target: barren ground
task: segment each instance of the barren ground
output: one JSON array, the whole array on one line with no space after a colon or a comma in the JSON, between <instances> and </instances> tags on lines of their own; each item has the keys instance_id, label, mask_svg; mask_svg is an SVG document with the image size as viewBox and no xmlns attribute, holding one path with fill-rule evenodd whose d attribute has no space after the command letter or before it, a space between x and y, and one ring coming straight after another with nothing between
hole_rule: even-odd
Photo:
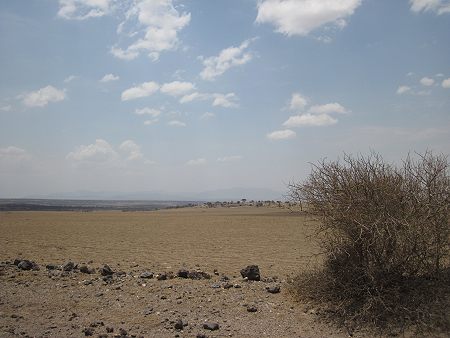
<instances>
[{"instance_id":1,"label":"barren ground","mask_svg":"<svg viewBox=\"0 0 450 338\"><path fill-rule=\"evenodd\" d=\"M348 337L347 332L316 322L316 311L294 301L287 290L286 279L297 272L315 250L308 235L313 224L303 216L284 209L243 207L210 209L195 208L141 212L0 212L0 337L28 336L35 337L85 337L84 329L89 327L93 337L109 337L120 336L120 329L127 331L127 336L162 337L194 337L204 335L208 337ZM97 269L92 275L76 270L69 272L45 269L47 264L61 265L69 261ZM170 271L176 275L180 268L204 271L211 275L211 279L196 280L170 277ZM260 267L262 281L245 281L238 271L251 263ZM23 271L11 263L18 257L34 261L40 266L40 271ZM154 274L169 273L168 280L146 279L140 278L141 273L148 271ZM110 280L104 281L99 271L106 263L116 272ZM219 323L219 330L212 331L202 328L205 321ZM280 286L282 292L274 294L267 292L265 287ZM182 330L175 329L175 322L181 319L184 325ZM105 327L110 327L115 330L108 334Z\"/></svg>"}]
</instances>

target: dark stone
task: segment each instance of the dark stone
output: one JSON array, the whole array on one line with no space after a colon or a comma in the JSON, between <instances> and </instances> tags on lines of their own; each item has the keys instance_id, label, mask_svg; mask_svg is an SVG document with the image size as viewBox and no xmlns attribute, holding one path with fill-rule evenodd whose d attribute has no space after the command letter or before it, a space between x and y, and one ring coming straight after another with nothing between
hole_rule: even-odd
<instances>
[{"instance_id":1,"label":"dark stone","mask_svg":"<svg viewBox=\"0 0 450 338\"><path fill-rule=\"evenodd\" d=\"M109 327L107 326L106 328L106 332L110 333L114 332L114 328L113 327Z\"/></svg>"},{"instance_id":2,"label":"dark stone","mask_svg":"<svg viewBox=\"0 0 450 338\"><path fill-rule=\"evenodd\" d=\"M58 265L54 264L47 264L46 267L47 270L58 270L60 267Z\"/></svg>"},{"instance_id":3,"label":"dark stone","mask_svg":"<svg viewBox=\"0 0 450 338\"><path fill-rule=\"evenodd\" d=\"M207 279L211 279L211 277L208 273L201 271L190 271L188 275L188 278L196 280Z\"/></svg>"},{"instance_id":4,"label":"dark stone","mask_svg":"<svg viewBox=\"0 0 450 338\"><path fill-rule=\"evenodd\" d=\"M87 267L89 266L84 265L79 268L80 272L88 274L91 274L95 272L95 269L91 268Z\"/></svg>"},{"instance_id":5,"label":"dark stone","mask_svg":"<svg viewBox=\"0 0 450 338\"><path fill-rule=\"evenodd\" d=\"M260 281L260 274L259 267L256 265L250 265L240 271L241 275L243 278L247 278L248 280L259 281Z\"/></svg>"},{"instance_id":6,"label":"dark stone","mask_svg":"<svg viewBox=\"0 0 450 338\"><path fill-rule=\"evenodd\" d=\"M113 275L113 271L112 270L109 266L110 265L105 264L101 269L100 272L102 276L109 276Z\"/></svg>"},{"instance_id":7,"label":"dark stone","mask_svg":"<svg viewBox=\"0 0 450 338\"><path fill-rule=\"evenodd\" d=\"M226 282L223 286L224 289L229 289L233 287L233 284L227 282L227 284Z\"/></svg>"},{"instance_id":8,"label":"dark stone","mask_svg":"<svg viewBox=\"0 0 450 338\"><path fill-rule=\"evenodd\" d=\"M208 330L215 331L213 330L218 330L219 328L219 324L214 322L207 322L203 324L203 328Z\"/></svg>"},{"instance_id":9,"label":"dark stone","mask_svg":"<svg viewBox=\"0 0 450 338\"><path fill-rule=\"evenodd\" d=\"M182 330L184 326L184 324L182 320L180 319L178 319L175 323L174 328L177 330Z\"/></svg>"},{"instance_id":10,"label":"dark stone","mask_svg":"<svg viewBox=\"0 0 450 338\"><path fill-rule=\"evenodd\" d=\"M66 263L62 266L62 270L67 272L71 271L75 268L75 264L72 262L70 261Z\"/></svg>"},{"instance_id":11,"label":"dark stone","mask_svg":"<svg viewBox=\"0 0 450 338\"><path fill-rule=\"evenodd\" d=\"M228 276L224 275L222 277L221 275L220 281L225 282L230 280L230 278Z\"/></svg>"},{"instance_id":12,"label":"dark stone","mask_svg":"<svg viewBox=\"0 0 450 338\"><path fill-rule=\"evenodd\" d=\"M199 333L196 335L196 338L207 338L207 336L205 334Z\"/></svg>"},{"instance_id":13,"label":"dark stone","mask_svg":"<svg viewBox=\"0 0 450 338\"><path fill-rule=\"evenodd\" d=\"M266 287L266 289L268 292L273 294L280 293L280 286L273 286L271 287Z\"/></svg>"},{"instance_id":14,"label":"dark stone","mask_svg":"<svg viewBox=\"0 0 450 338\"><path fill-rule=\"evenodd\" d=\"M247 307L247 311L249 312L253 312L251 313L256 312L257 312L257 308L253 306L249 306L251 307Z\"/></svg>"},{"instance_id":15,"label":"dark stone","mask_svg":"<svg viewBox=\"0 0 450 338\"><path fill-rule=\"evenodd\" d=\"M127 334L128 334L126 330L122 328L119 329L119 334L123 336L127 336Z\"/></svg>"},{"instance_id":16,"label":"dark stone","mask_svg":"<svg viewBox=\"0 0 450 338\"><path fill-rule=\"evenodd\" d=\"M189 272L188 270L184 269L180 269L177 274L178 277L183 278L188 278Z\"/></svg>"},{"instance_id":17,"label":"dark stone","mask_svg":"<svg viewBox=\"0 0 450 338\"><path fill-rule=\"evenodd\" d=\"M18 266L18 265L22 260L23 259L16 258L13 263L14 265Z\"/></svg>"},{"instance_id":18,"label":"dark stone","mask_svg":"<svg viewBox=\"0 0 450 338\"><path fill-rule=\"evenodd\" d=\"M92 336L94 333L94 329L90 327L86 327L88 328L84 328L82 332L83 332L85 336Z\"/></svg>"},{"instance_id":19,"label":"dark stone","mask_svg":"<svg viewBox=\"0 0 450 338\"><path fill-rule=\"evenodd\" d=\"M153 278L153 273L147 271L142 273L141 273L139 277L143 279L149 279Z\"/></svg>"},{"instance_id":20,"label":"dark stone","mask_svg":"<svg viewBox=\"0 0 450 338\"><path fill-rule=\"evenodd\" d=\"M156 279L160 281L163 280L167 280L167 274L165 273L160 273L162 274L158 274L156 278L158 278Z\"/></svg>"},{"instance_id":21,"label":"dark stone","mask_svg":"<svg viewBox=\"0 0 450 338\"><path fill-rule=\"evenodd\" d=\"M22 270L29 270L33 269L36 264L35 263L28 260L23 260L18 263L17 267Z\"/></svg>"}]
</instances>

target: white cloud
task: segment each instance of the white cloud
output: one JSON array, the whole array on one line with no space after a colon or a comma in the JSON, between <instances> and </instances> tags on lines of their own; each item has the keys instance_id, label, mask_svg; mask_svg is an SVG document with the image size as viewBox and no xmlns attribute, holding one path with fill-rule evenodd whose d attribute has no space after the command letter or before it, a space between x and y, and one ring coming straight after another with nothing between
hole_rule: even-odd
<instances>
[{"instance_id":1,"label":"white cloud","mask_svg":"<svg viewBox=\"0 0 450 338\"><path fill-rule=\"evenodd\" d=\"M232 162L241 160L244 157L240 155L230 155L232 156L227 156L221 157L217 159L217 162Z\"/></svg>"},{"instance_id":2,"label":"white cloud","mask_svg":"<svg viewBox=\"0 0 450 338\"><path fill-rule=\"evenodd\" d=\"M210 98L210 95L208 94L196 92L193 93L185 95L181 98L179 102L183 104L184 103L193 102L191 101L200 100L206 100Z\"/></svg>"},{"instance_id":3,"label":"white cloud","mask_svg":"<svg viewBox=\"0 0 450 338\"><path fill-rule=\"evenodd\" d=\"M222 94L217 93L213 94L214 99L212 105L215 106L219 106L227 108L231 108L239 106L238 105L236 101L237 101L237 97L234 93Z\"/></svg>"},{"instance_id":4,"label":"white cloud","mask_svg":"<svg viewBox=\"0 0 450 338\"><path fill-rule=\"evenodd\" d=\"M450 88L450 78L443 80L442 85L443 88Z\"/></svg>"},{"instance_id":5,"label":"white cloud","mask_svg":"<svg viewBox=\"0 0 450 338\"><path fill-rule=\"evenodd\" d=\"M411 8L412 12L426 12L431 11L436 13L439 15L447 13L450 13L450 2L447 0L410 0Z\"/></svg>"},{"instance_id":6,"label":"white cloud","mask_svg":"<svg viewBox=\"0 0 450 338\"><path fill-rule=\"evenodd\" d=\"M103 16L109 12L112 1L110 0L59 0L59 7L58 16L65 19L69 19L82 20L95 17L99 17Z\"/></svg>"},{"instance_id":7,"label":"white cloud","mask_svg":"<svg viewBox=\"0 0 450 338\"><path fill-rule=\"evenodd\" d=\"M173 121L169 121L168 124L169 126L178 127L186 127L186 123L185 123L181 121L175 120L171 120Z\"/></svg>"},{"instance_id":8,"label":"white cloud","mask_svg":"<svg viewBox=\"0 0 450 338\"><path fill-rule=\"evenodd\" d=\"M209 57L203 60L204 69L201 71L200 75L202 79L210 81L221 75L230 68L246 64L252 59L252 54L246 51L251 41L252 40L246 40L238 47L230 47L225 49L220 52L218 56Z\"/></svg>"},{"instance_id":9,"label":"white cloud","mask_svg":"<svg viewBox=\"0 0 450 338\"><path fill-rule=\"evenodd\" d=\"M61 90L49 85L38 90L24 95L23 102L26 106L31 107L43 107L47 105L51 102L56 102L63 101L66 97L65 91Z\"/></svg>"},{"instance_id":10,"label":"white cloud","mask_svg":"<svg viewBox=\"0 0 450 338\"><path fill-rule=\"evenodd\" d=\"M74 151L69 153L66 157L67 159L77 161L83 161L104 162L113 160L118 158L118 154L108 142L102 139L97 139L94 144L84 145L77 147Z\"/></svg>"},{"instance_id":11,"label":"white cloud","mask_svg":"<svg viewBox=\"0 0 450 338\"><path fill-rule=\"evenodd\" d=\"M336 113L343 114L347 113L347 111L343 106L338 103L327 103L329 104L319 105L315 105L311 107L308 109L308 113L313 114L318 114L322 115Z\"/></svg>"},{"instance_id":12,"label":"white cloud","mask_svg":"<svg viewBox=\"0 0 450 338\"><path fill-rule=\"evenodd\" d=\"M135 143L135 142L131 140L127 140L123 142L122 142L120 146L119 145L119 150L123 152L126 156L126 160L131 161L138 160L142 160L144 157L141 151L141 150L140 146Z\"/></svg>"},{"instance_id":13,"label":"white cloud","mask_svg":"<svg viewBox=\"0 0 450 338\"><path fill-rule=\"evenodd\" d=\"M110 73L111 74L108 74L104 75L102 79L98 80L100 81L98 82L105 83L113 81L116 81L120 79L120 77Z\"/></svg>"},{"instance_id":14,"label":"white cloud","mask_svg":"<svg viewBox=\"0 0 450 338\"><path fill-rule=\"evenodd\" d=\"M293 93L290 101L289 108L289 109L294 110L301 110L305 108L308 103L308 99L300 94L301 93Z\"/></svg>"},{"instance_id":15,"label":"white cloud","mask_svg":"<svg viewBox=\"0 0 450 338\"><path fill-rule=\"evenodd\" d=\"M137 57L144 51L154 61L158 59L161 52L175 49L179 46L178 32L188 25L191 17L189 13L179 13L173 4L173 0L144 0L133 3L126 13L126 18L119 26L117 30L119 34L123 34L125 37L130 38L137 36L138 38L124 49L115 46L111 49L111 53L115 56L122 59L131 60ZM127 30L131 32L124 32Z\"/></svg>"},{"instance_id":16,"label":"white cloud","mask_svg":"<svg viewBox=\"0 0 450 338\"><path fill-rule=\"evenodd\" d=\"M175 96L179 96L184 95L194 90L195 89L195 85L190 82L186 82L174 81L172 82L163 84L161 88L161 92L170 95Z\"/></svg>"},{"instance_id":17,"label":"white cloud","mask_svg":"<svg viewBox=\"0 0 450 338\"><path fill-rule=\"evenodd\" d=\"M330 25L339 28L345 27L347 18L351 16L354 12L361 4L361 0L299 0L265 0L258 3L258 14L256 20L257 23L269 23L275 26L277 32L290 36L294 35L305 36L315 29L325 25Z\"/></svg>"},{"instance_id":18,"label":"white cloud","mask_svg":"<svg viewBox=\"0 0 450 338\"><path fill-rule=\"evenodd\" d=\"M276 140L291 139L296 137L296 133L294 131L287 129L285 130L274 131L270 133L269 133L266 135L268 139L272 140Z\"/></svg>"},{"instance_id":19,"label":"white cloud","mask_svg":"<svg viewBox=\"0 0 450 338\"><path fill-rule=\"evenodd\" d=\"M215 114L210 112L205 112L207 113L202 114L200 118L201 120L205 120L215 117Z\"/></svg>"},{"instance_id":20,"label":"white cloud","mask_svg":"<svg viewBox=\"0 0 450 338\"><path fill-rule=\"evenodd\" d=\"M308 113L306 114L292 116L286 121L282 125L289 128L304 126L325 126L337 124L338 120L326 114L312 114Z\"/></svg>"},{"instance_id":21,"label":"white cloud","mask_svg":"<svg viewBox=\"0 0 450 338\"><path fill-rule=\"evenodd\" d=\"M78 78L79 77L75 75L71 75L69 76L66 78L65 78L63 82L65 83L69 83Z\"/></svg>"},{"instance_id":22,"label":"white cloud","mask_svg":"<svg viewBox=\"0 0 450 338\"><path fill-rule=\"evenodd\" d=\"M160 120L155 118L150 120L145 120L144 123L144 125L153 125L155 124Z\"/></svg>"},{"instance_id":23,"label":"white cloud","mask_svg":"<svg viewBox=\"0 0 450 338\"><path fill-rule=\"evenodd\" d=\"M203 158L198 158L200 159L194 159L190 160L185 164L189 166L194 166L203 165L207 163L207 160Z\"/></svg>"},{"instance_id":24,"label":"white cloud","mask_svg":"<svg viewBox=\"0 0 450 338\"><path fill-rule=\"evenodd\" d=\"M136 109L135 114L140 115L149 115L153 117L156 117L160 115L161 113L161 111L157 109L145 107L145 108L140 109Z\"/></svg>"},{"instance_id":25,"label":"white cloud","mask_svg":"<svg viewBox=\"0 0 450 338\"><path fill-rule=\"evenodd\" d=\"M12 110L12 106L10 105L4 105L6 106L1 106L0 109L0 111L7 112L11 111Z\"/></svg>"},{"instance_id":26,"label":"white cloud","mask_svg":"<svg viewBox=\"0 0 450 338\"><path fill-rule=\"evenodd\" d=\"M434 79L426 77L425 77L421 79L420 82L423 86L431 86L435 83Z\"/></svg>"},{"instance_id":27,"label":"white cloud","mask_svg":"<svg viewBox=\"0 0 450 338\"><path fill-rule=\"evenodd\" d=\"M159 84L155 82L146 82L134 87L130 88L124 91L121 96L122 101L126 101L130 100L149 96L159 90Z\"/></svg>"},{"instance_id":28,"label":"white cloud","mask_svg":"<svg viewBox=\"0 0 450 338\"><path fill-rule=\"evenodd\" d=\"M409 86L401 85L403 86L399 86L397 90L397 94L400 95L407 93L411 91L411 88Z\"/></svg>"}]
</instances>

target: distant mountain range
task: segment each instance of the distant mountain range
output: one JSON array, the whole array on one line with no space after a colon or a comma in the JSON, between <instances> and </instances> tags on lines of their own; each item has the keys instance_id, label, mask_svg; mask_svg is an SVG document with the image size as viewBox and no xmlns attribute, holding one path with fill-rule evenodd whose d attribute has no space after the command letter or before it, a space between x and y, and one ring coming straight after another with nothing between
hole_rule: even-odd
<instances>
[{"instance_id":1,"label":"distant mountain range","mask_svg":"<svg viewBox=\"0 0 450 338\"><path fill-rule=\"evenodd\" d=\"M262 188L230 188L228 189L222 189L206 191L198 193L169 193L160 191L126 192L84 191L69 192L41 195L24 196L24 198L43 199L58 199L103 200L143 200L166 201L219 201L240 200L244 198L248 200L285 200L283 196L285 192Z\"/></svg>"}]
</instances>

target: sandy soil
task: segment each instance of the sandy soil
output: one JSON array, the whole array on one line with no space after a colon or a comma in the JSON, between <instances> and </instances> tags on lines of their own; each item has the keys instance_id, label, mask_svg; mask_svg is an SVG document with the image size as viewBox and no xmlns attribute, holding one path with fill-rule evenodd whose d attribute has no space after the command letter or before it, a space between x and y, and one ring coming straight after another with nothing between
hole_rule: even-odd
<instances>
[{"instance_id":1,"label":"sandy soil","mask_svg":"<svg viewBox=\"0 0 450 338\"><path fill-rule=\"evenodd\" d=\"M312 223L303 216L282 209L241 207L208 209L197 208L143 212L0 212L0 337L28 336L35 337L81 337L91 333L94 337L108 337L121 336L120 328L128 332L122 336L137 337L263 337L347 337L349 333L316 322L316 309L311 309L294 301L287 289L286 280L308 262L310 255L316 251L309 237ZM93 274L82 273L77 269L68 272L46 269L47 264L61 265L69 261L97 269ZM181 267L191 271L200 270L209 274L212 278L197 280L171 277L171 271L175 276ZM246 281L240 275L239 270L250 264L258 264L262 281ZM23 271L12 263L18 257L36 262L40 267L39 271ZM105 280L99 273L104 264L108 264L115 273L110 279ZM219 329L213 331L203 328L205 322L218 323ZM281 293L268 293L267 287L280 286ZM152 272L155 278L144 279L140 277L143 272ZM159 280L155 277L162 273L168 274L168 280ZM176 325L178 320L182 321L182 329ZM114 332L107 332L107 328L113 328Z\"/></svg>"}]
</instances>

